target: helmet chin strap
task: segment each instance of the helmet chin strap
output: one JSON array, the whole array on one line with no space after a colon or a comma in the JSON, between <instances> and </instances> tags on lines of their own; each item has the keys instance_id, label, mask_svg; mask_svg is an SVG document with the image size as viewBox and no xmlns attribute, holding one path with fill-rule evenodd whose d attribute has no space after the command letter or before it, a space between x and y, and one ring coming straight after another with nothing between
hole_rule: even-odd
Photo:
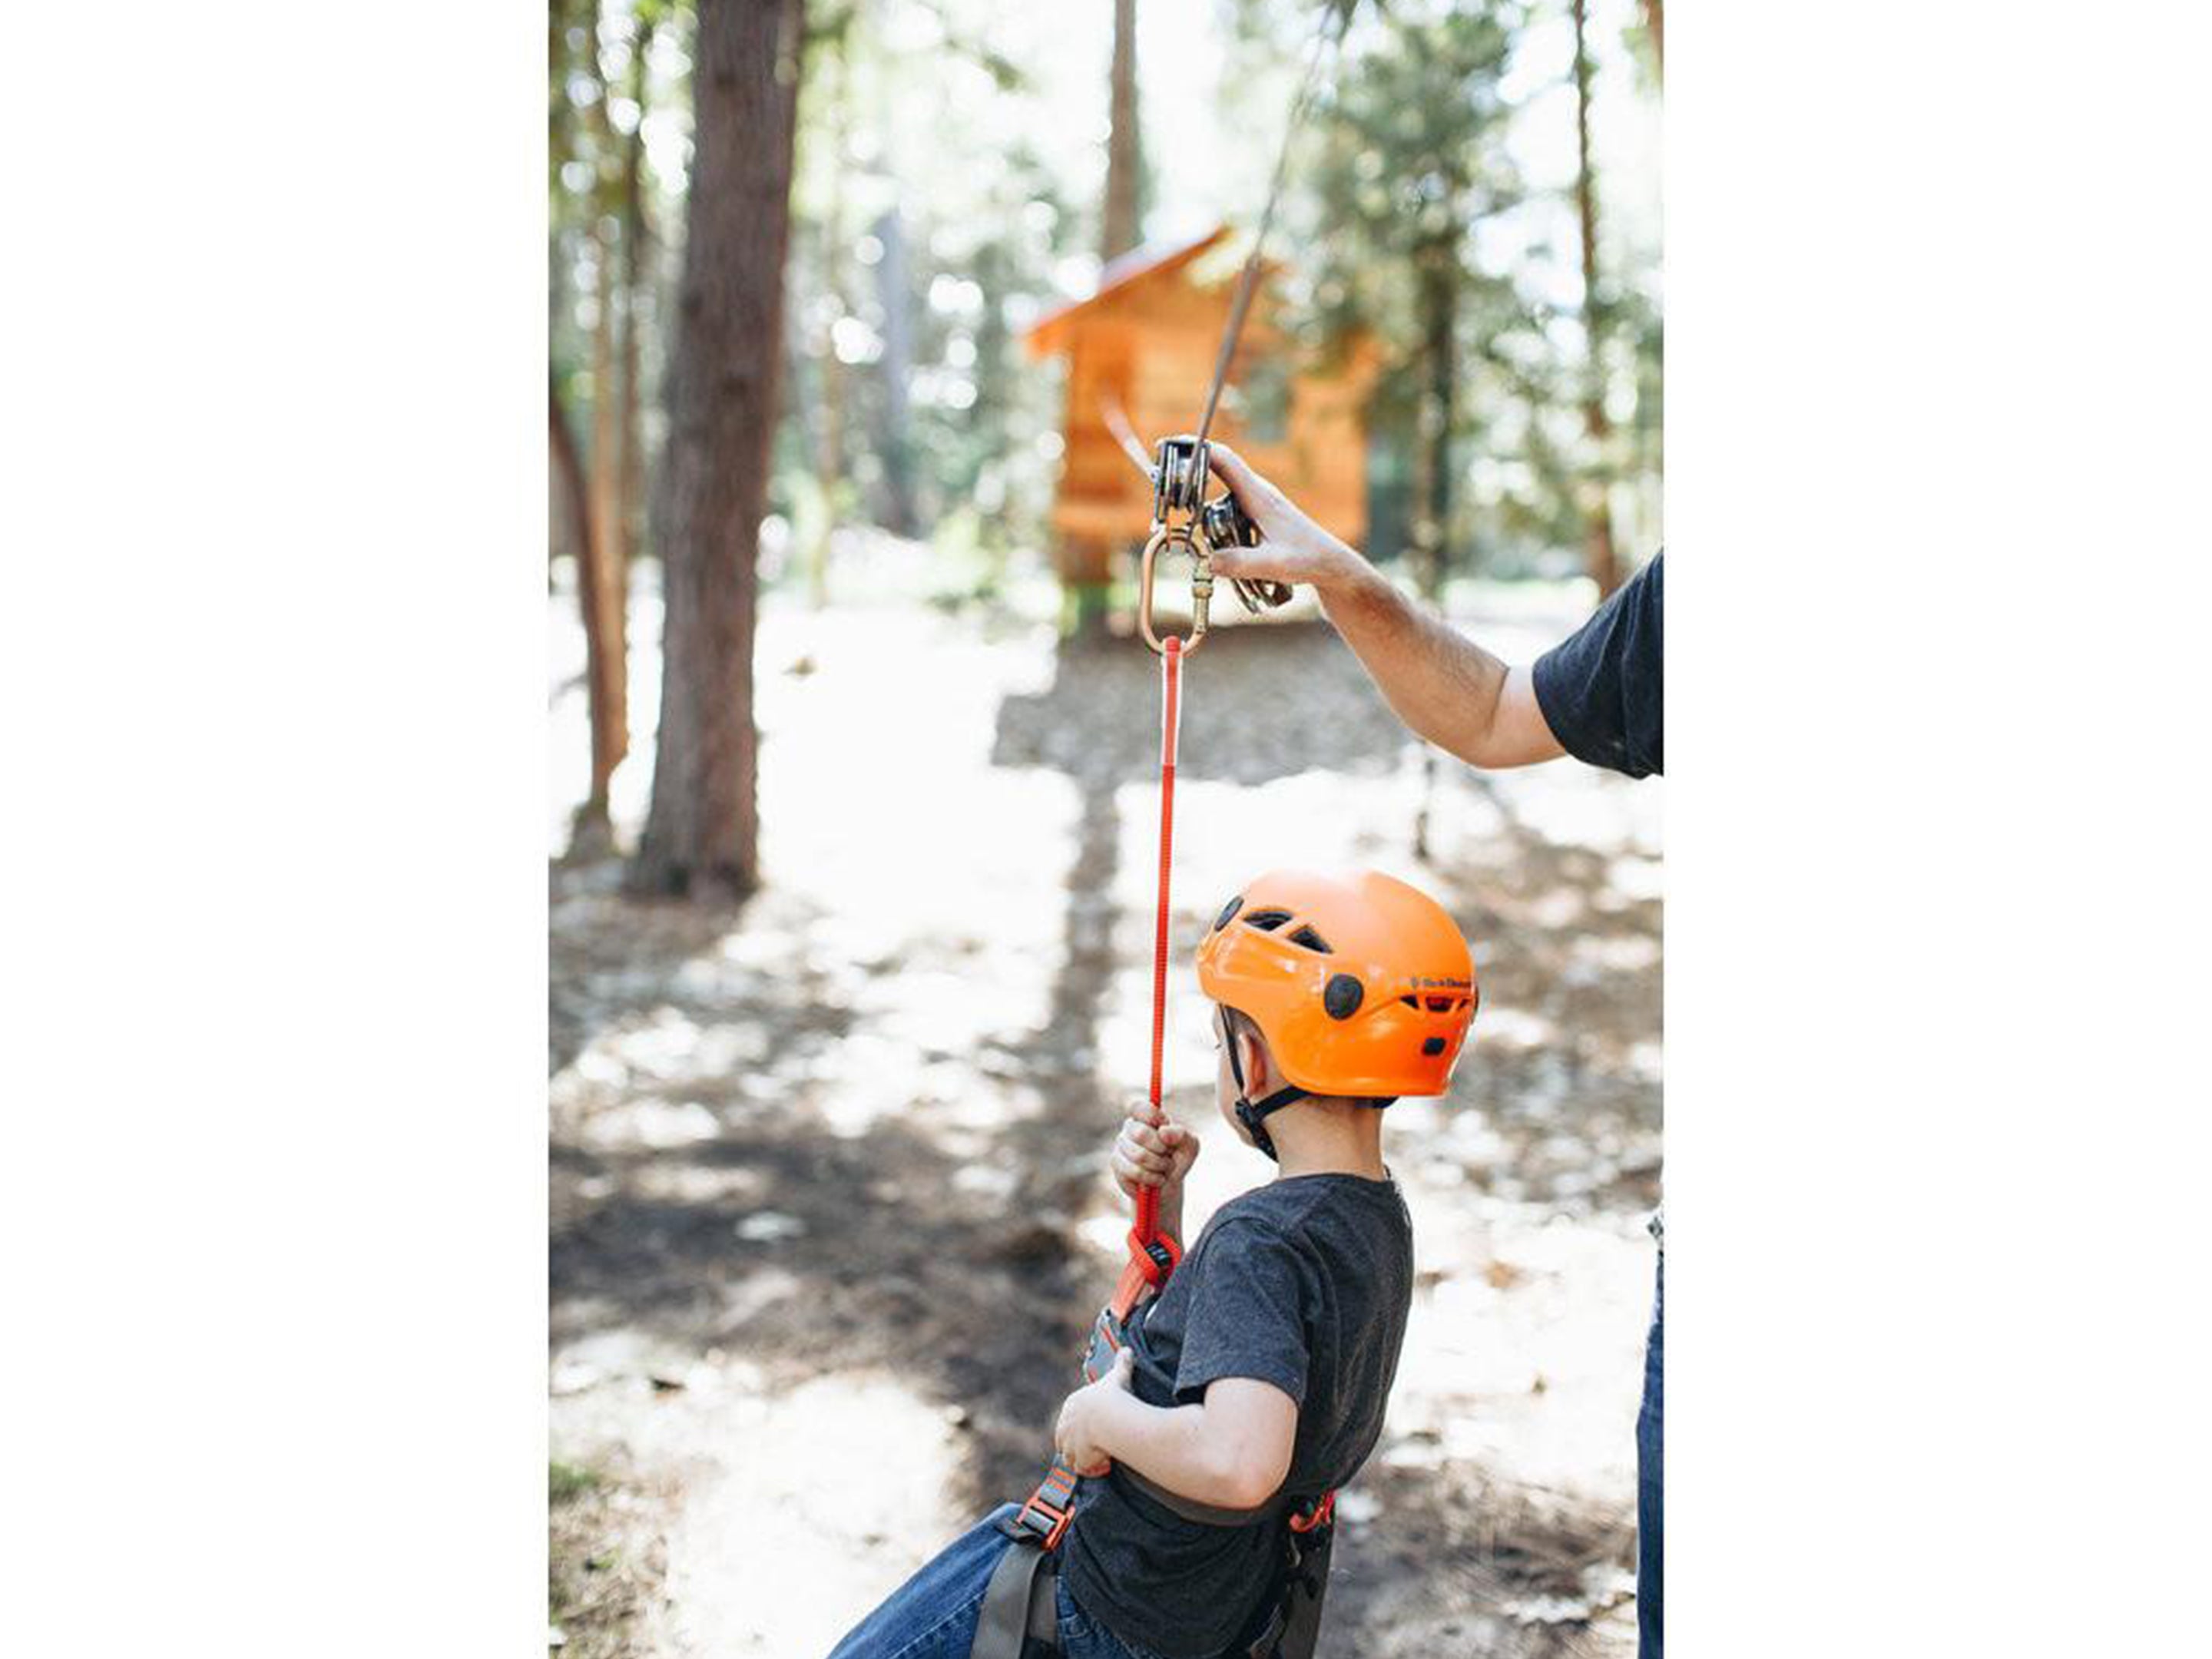
<instances>
[{"instance_id":1,"label":"helmet chin strap","mask_svg":"<svg viewBox=\"0 0 2212 1659\"><path fill-rule=\"evenodd\" d=\"M1249 1135L1255 1146L1272 1161L1279 1161L1273 1140L1262 1124L1265 1118L1276 1110L1310 1097L1310 1091L1293 1085L1285 1085L1256 1103L1250 1100L1233 1031L1224 1030L1231 1070L1239 1094L1233 1106L1237 1119Z\"/></svg>"}]
</instances>

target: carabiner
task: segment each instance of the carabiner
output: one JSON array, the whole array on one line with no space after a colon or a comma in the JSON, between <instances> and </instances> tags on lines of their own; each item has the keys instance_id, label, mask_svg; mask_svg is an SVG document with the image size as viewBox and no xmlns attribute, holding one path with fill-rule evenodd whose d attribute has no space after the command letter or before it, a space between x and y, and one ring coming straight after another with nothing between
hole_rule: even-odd
<instances>
[{"instance_id":1,"label":"carabiner","mask_svg":"<svg viewBox=\"0 0 2212 1659\"><path fill-rule=\"evenodd\" d=\"M1152 624L1152 606L1158 556L1164 546L1178 545L1188 551L1194 561L1191 589L1192 628L1182 643L1185 654L1195 650L1202 642L1208 630L1208 615L1213 581L1206 545L1188 525L1171 528L1157 525L1144 549L1140 565L1138 614L1139 629L1147 645L1157 653L1164 654L1166 647Z\"/></svg>"}]
</instances>

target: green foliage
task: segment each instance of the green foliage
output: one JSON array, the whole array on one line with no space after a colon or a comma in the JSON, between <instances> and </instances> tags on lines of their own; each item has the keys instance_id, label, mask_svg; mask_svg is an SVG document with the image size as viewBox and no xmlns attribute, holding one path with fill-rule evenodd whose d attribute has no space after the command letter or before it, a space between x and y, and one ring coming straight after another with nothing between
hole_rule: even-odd
<instances>
[{"instance_id":1,"label":"green foliage","mask_svg":"<svg viewBox=\"0 0 2212 1659\"><path fill-rule=\"evenodd\" d=\"M1103 117L1111 8L1076 9L1048 26L1013 24L993 0L808 0L786 313L787 352L769 505L790 524L791 580L810 580L833 527L891 519L902 496L949 592L994 587L975 561L1045 546L1062 410L1055 372L1026 359L1019 333L1036 315L1085 289L1105 179L1103 135L1070 134L1069 87L1096 92L1081 121ZM1317 352L1340 350L1357 335L1382 346L1384 370L1370 413L1371 550L1387 557L1441 509L1441 551L1455 568L1566 574L1576 568L1581 524L1573 488L1592 461L1577 404L1585 380L1572 202L1555 174L1532 186L1516 160L1515 137L1529 101L1567 85L1555 48L1565 0L1372 0L1356 8L1339 61L1291 159L1284 215L1270 248L1287 266L1290 319ZM642 435L649 465L661 439L659 387L684 221L692 7L678 0L550 0L551 362L579 441L593 434L592 335L603 258L626 273L634 250L645 267L624 297L640 324ZM1222 142L1201 154L1171 147L1152 24L1141 37L1142 112L1158 216L1183 229L1199 204L1221 201L1249 231L1307 50L1340 0L1219 0L1189 12L1222 76L1209 111ZM1654 503L1662 453L1656 248L1608 248L1602 290L1614 475ZM1607 39L1598 97L1652 97L1646 39ZM626 167L641 131L641 224L626 216ZM1279 392L1257 375L1232 396L1260 419Z\"/></svg>"},{"instance_id":2,"label":"green foliage","mask_svg":"<svg viewBox=\"0 0 2212 1659\"><path fill-rule=\"evenodd\" d=\"M1424 5L1403 0L1365 38L1364 49L1346 66L1313 182L1327 255L1313 309L1325 338L1366 331L1389 352L1372 412L1373 428L1394 463L1377 470L1385 556L1433 514L1446 567L1509 566L1545 549L1573 549L1582 527L1572 490L1582 457L1577 398L1581 331L1530 287L1519 246L1534 197L1515 164L1507 133L1518 111L1505 91L1530 10L1519 3Z\"/></svg>"},{"instance_id":3,"label":"green foliage","mask_svg":"<svg viewBox=\"0 0 2212 1659\"><path fill-rule=\"evenodd\" d=\"M1326 356L1363 337L1382 349L1382 370L1370 410L1370 553L1386 559L1408 550L1424 519L1436 523L1440 580L1452 569L1563 575L1577 568L1583 520L1575 492L1593 460L1580 403L1587 370L1571 178L1531 185L1519 161L1533 101L1570 97L1567 64L1559 62L1564 0L1391 0L1359 9L1309 143L1293 158L1291 217L1301 268L1295 312L1312 348ZM1606 374L1617 427L1612 465L1632 483L1656 477L1659 466L1659 311L1638 248L1607 248L1597 302L1606 325ZM1245 59L1284 55L1319 10L1296 0L1221 0L1225 15L1248 36Z\"/></svg>"},{"instance_id":4,"label":"green foliage","mask_svg":"<svg viewBox=\"0 0 2212 1659\"><path fill-rule=\"evenodd\" d=\"M555 1505L564 1504L597 1489L602 1485L602 1478L592 1469L556 1460L549 1462L549 1500Z\"/></svg>"},{"instance_id":5,"label":"green foliage","mask_svg":"<svg viewBox=\"0 0 2212 1659\"><path fill-rule=\"evenodd\" d=\"M786 304L793 342L772 495L773 509L791 515L811 497L833 502L836 517L890 518L896 481L903 481L923 532L949 514L971 514L981 540L997 548L1040 544L1050 495L1049 457L1037 441L1059 425L1051 383L1024 361L1018 326L1053 295L1054 264L1091 241L1090 221L1029 135L1054 118L1021 67L988 41L988 8L949 3L867 10L810 51L801 103L800 162ZM902 385L889 372L902 344L908 368Z\"/></svg>"}]
</instances>

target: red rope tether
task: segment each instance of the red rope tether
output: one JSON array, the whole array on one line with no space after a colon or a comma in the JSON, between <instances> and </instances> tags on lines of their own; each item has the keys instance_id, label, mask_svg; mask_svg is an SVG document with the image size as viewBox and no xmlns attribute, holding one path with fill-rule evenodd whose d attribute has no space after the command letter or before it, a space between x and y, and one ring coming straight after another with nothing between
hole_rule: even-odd
<instances>
[{"instance_id":1,"label":"red rope tether","mask_svg":"<svg viewBox=\"0 0 2212 1659\"><path fill-rule=\"evenodd\" d=\"M1161 813L1159 839L1159 870L1155 937L1151 1064L1149 1098L1155 1109L1162 1103L1169 939L1174 793L1180 713L1180 674L1183 641L1172 635L1164 640L1162 655ZM1158 1236L1158 1188L1140 1187L1136 1202L1135 1242L1139 1247L1151 1243Z\"/></svg>"}]
</instances>

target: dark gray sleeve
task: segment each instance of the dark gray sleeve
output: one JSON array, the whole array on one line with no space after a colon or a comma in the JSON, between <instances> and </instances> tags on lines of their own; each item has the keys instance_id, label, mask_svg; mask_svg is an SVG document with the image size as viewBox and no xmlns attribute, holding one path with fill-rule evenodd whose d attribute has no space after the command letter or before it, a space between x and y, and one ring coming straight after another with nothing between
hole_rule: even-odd
<instances>
[{"instance_id":1,"label":"dark gray sleeve","mask_svg":"<svg viewBox=\"0 0 2212 1659\"><path fill-rule=\"evenodd\" d=\"M1316 1296L1302 1258L1281 1235L1251 1218L1235 1218L1218 1227L1194 1265L1198 1268L1175 1384L1178 1401L1197 1402L1210 1382L1226 1377L1246 1377L1273 1384L1303 1406L1307 1382L1309 1316Z\"/></svg>"},{"instance_id":2,"label":"dark gray sleeve","mask_svg":"<svg viewBox=\"0 0 2212 1659\"><path fill-rule=\"evenodd\" d=\"M1547 726L1567 752L1587 763L1638 777L1663 772L1663 552L1613 593L1575 634L1537 659L1532 674L1536 697Z\"/></svg>"}]
</instances>

